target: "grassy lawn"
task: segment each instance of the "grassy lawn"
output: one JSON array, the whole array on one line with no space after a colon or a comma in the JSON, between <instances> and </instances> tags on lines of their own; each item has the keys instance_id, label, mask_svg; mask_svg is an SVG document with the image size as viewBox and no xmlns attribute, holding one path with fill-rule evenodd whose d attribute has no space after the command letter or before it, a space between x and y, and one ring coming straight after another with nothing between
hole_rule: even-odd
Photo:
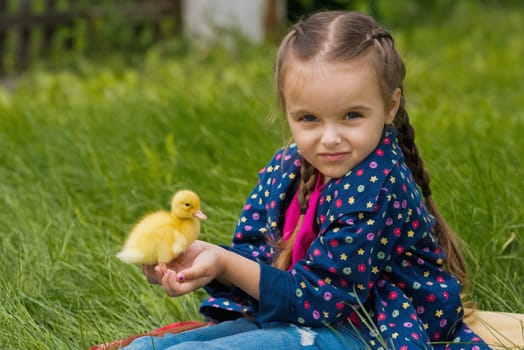
<instances>
[{"instance_id":1,"label":"grassy lawn","mask_svg":"<svg viewBox=\"0 0 524 350\"><path fill-rule=\"evenodd\" d=\"M209 220L204 223L202 238L215 243L228 243L245 198L256 182L256 173L287 138L284 126L270 119L275 112L272 79L273 47L206 51L196 50L184 55L167 43L146 53L142 64L132 68L113 63L108 65L82 61L60 71L35 70L20 78L15 93L0 88L0 290L0 349L71 349L122 337L180 320L199 319L198 308L203 292L175 299L166 297L160 287L147 285L138 267L126 265L114 258L131 224L145 212L167 207L172 193L179 188L191 188L199 193ZM417 133L417 142L432 176L433 192L445 216L464 241L472 280L471 291L481 309L524 313L524 155L524 68L521 61L524 56L524 10L512 11L499 7L482 8L471 5L460 5L442 22L392 30L408 67L406 90L408 110Z\"/></svg>"}]
</instances>

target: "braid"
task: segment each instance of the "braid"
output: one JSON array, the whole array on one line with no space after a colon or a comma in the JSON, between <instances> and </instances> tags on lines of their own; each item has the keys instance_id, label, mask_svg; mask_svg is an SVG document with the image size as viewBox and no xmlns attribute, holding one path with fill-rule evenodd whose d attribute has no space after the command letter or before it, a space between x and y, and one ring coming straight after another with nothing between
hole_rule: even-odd
<instances>
[{"instance_id":1,"label":"braid","mask_svg":"<svg viewBox=\"0 0 524 350\"><path fill-rule=\"evenodd\" d=\"M467 282L467 272L466 263L459 246L459 239L450 228L441 214L431 196L430 181L430 176L424 167L424 163L419 153L418 148L415 143L415 134L414 129L410 123L408 114L405 108L405 99L403 95L401 97L400 106L393 123L397 131L397 137L407 165L413 174L415 181L420 188L429 212L435 217L435 221L434 232L447 255L447 269L458 278L464 286Z\"/></svg>"},{"instance_id":2,"label":"braid","mask_svg":"<svg viewBox=\"0 0 524 350\"><path fill-rule=\"evenodd\" d=\"M291 262L292 253L292 249L305 214L310 196L314 188L318 176L315 168L301 156L300 181L297 196L300 208L300 216L294 231L290 238L288 240L280 239L275 245L281 250L272 265L285 271L288 268Z\"/></svg>"},{"instance_id":3,"label":"braid","mask_svg":"<svg viewBox=\"0 0 524 350\"><path fill-rule=\"evenodd\" d=\"M366 42L370 42L376 40L380 41L383 39L388 40L393 43L393 38L390 33L386 31L382 28L373 28L370 33L366 35L365 43Z\"/></svg>"},{"instance_id":4,"label":"braid","mask_svg":"<svg viewBox=\"0 0 524 350\"><path fill-rule=\"evenodd\" d=\"M317 174L316 169L301 156L301 162L300 173L301 177L298 195L298 200L301 210L303 210L307 208L309 197L313 190L317 179Z\"/></svg>"},{"instance_id":5,"label":"braid","mask_svg":"<svg viewBox=\"0 0 524 350\"><path fill-rule=\"evenodd\" d=\"M405 99L403 95L401 97L399 109L394 120L394 125L397 131L397 135L401 149L404 155L406 163L412 172L416 182L420 187L424 196L427 197L431 195L430 184L430 178L429 173L425 170L423 161L419 154L419 150L415 143L415 133L414 129L410 123L408 114L405 108Z\"/></svg>"}]
</instances>

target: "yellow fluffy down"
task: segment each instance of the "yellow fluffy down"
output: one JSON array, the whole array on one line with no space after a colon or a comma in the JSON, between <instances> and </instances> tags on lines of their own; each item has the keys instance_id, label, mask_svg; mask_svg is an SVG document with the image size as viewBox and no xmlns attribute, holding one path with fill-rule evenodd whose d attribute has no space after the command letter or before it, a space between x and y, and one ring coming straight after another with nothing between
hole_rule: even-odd
<instances>
[{"instance_id":1,"label":"yellow fluffy down","mask_svg":"<svg viewBox=\"0 0 524 350\"><path fill-rule=\"evenodd\" d=\"M172 199L171 212L163 211L158 211L148 215L141 219L133 228L129 234L123 248L116 256L125 263L142 264L148 264L167 263L174 259L181 253L194 241L198 238L200 230L200 224L199 219L204 220L207 218L200 209L200 201L197 195L193 192L185 190L176 193Z\"/></svg>"}]
</instances>

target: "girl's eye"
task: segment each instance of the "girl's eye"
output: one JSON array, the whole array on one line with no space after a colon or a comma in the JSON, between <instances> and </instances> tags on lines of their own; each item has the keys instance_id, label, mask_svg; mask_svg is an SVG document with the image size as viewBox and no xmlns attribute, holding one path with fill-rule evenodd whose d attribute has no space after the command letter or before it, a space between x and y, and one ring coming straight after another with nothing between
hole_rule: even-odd
<instances>
[{"instance_id":1,"label":"girl's eye","mask_svg":"<svg viewBox=\"0 0 524 350\"><path fill-rule=\"evenodd\" d=\"M345 115L345 119L349 120L361 118L363 116L359 113L355 112L350 112Z\"/></svg>"},{"instance_id":2,"label":"girl's eye","mask_svg":"<svg viewBox=\"0 0 524 350\"><path fill-rule=\"evenodd\" d=\"M315 116L311 115L307 114L309 115L305 115L300 118L301 121L310 122L318 121L317 120L317 118Z\"/></svg>"}]
</instances>

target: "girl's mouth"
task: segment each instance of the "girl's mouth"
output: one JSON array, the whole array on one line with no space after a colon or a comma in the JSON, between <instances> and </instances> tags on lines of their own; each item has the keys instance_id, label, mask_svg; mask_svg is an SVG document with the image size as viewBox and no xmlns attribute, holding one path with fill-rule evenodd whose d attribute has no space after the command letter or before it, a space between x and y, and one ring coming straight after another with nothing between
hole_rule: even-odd
<instances>
[{"instance_id":1,"label":"girl's mouth","mask_svg":"<svg viewBox=\"0 0 524 350\"><path fill-rule=\"evenodd\" d=\"M347 155L350 152L337 152L335 153L320 153L319 156L325 160L331 162L335 162L343 160Z\"/></svg>"}]
</instances>

